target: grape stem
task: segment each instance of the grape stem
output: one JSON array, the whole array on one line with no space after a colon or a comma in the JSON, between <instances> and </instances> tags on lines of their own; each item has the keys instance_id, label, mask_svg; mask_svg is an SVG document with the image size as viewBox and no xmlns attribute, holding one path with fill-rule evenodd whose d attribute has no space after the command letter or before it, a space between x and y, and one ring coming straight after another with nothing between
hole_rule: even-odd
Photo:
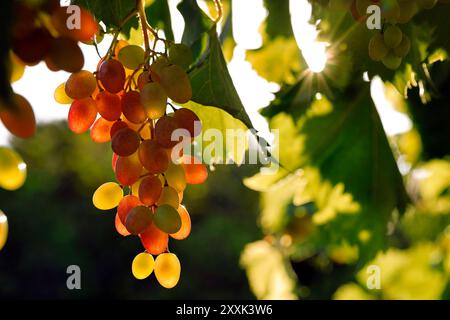
<instances>
[{"instance_id":1,"label":"grape stem","mask_svg":"<svg viewBox=\"0 0 450 320\"><path fill-rule=\"evenodd\" d=\"M146 55L148 55L150 51L148 32L149 31L153 33L153 35L157 34L157 32L150 27L149 29L149 26L146 15L145 10L145 1L143 0L137 0L136 4L138 11L139 17L141 24L142 27L144 40L145 50Z\"/></svg>"}]
</instances>

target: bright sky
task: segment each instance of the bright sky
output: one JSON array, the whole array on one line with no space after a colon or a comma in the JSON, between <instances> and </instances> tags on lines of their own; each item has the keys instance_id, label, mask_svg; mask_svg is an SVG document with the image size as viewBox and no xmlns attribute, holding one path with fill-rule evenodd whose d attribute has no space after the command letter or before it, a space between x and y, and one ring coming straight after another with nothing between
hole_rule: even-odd
<instances>
[{"instance_id":1,"label":"bright sky","mask_svg":"<svg viewBox=\"0 0 450 320\"><path fill-rule=\"evenodd\" d=\"M267 14L263 4L263 0L233 0L233 27L235 31L234 35L237 43L233 59L229 65L229 70L237 90L248 113L255 127L266 139L270 140L267 122L257 111L261 108L267 106L273 98L273 93L279 89L278 84L270 83L258 76L251 66L245 59L245 50L259 48L262 44L262 38L258 31ZM33 67L27 67L24 75L20 80L13 84L14 91L26 97L31 103L34 109L38 123L43 123L67 118L69 106L56 103L53 97L54 89L68 78L69 74L65 72L50 72L42 62L38 65ZM326 65L326 49L325 44L316 42L316 28L308 23L311 13L311 7L307 0L296 0L290 2L290 9L295 37L311 70L315 72L321 72ZM386 99L380 83L374 86L377 105L383 107L381 115L385 125L392 132L398 133L399 129L391 119L393 108ZM180 0L169 0L171 10L173 27L176 41L181 41L181 32L184 28L184 22L176 7ZM98 61L98 57L93 46L82 45L85 61L84 70L95 70ZM0 124L0 145L8 144L9 132ZM100 52L104 54L109 46L112 37L106 37L99 45ZM402 133L409 126L403 122ZM204 0L199 0L200 6L205 7ZM404 116L402 121L407 121Z\"/></svg>"}]
</instances>

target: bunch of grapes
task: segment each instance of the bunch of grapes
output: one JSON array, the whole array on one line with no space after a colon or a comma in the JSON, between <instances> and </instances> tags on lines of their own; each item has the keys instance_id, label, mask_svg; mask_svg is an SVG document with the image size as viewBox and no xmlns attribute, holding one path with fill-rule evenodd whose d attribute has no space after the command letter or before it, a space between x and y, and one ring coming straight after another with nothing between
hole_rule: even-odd
<instances>
[{"instance_id":1,"label":"bunch of grapes","mask_svg":"<svg viewBox=\"0 0 450 320\"><path fill-rule=\"evenodd\" d=\"M403 33L398 24L406 24L419 12L424 9L432 9L438 2L445 3L450 3L450 0L330 0L329 4L332 9L341 10L350 10L354 19L360 22L366 21L367 15L367 8L372 5L376 5L380 6L384 23L383 30L375 34L370 40L368 49L370 58L375 61L380 61L388 68L394 70L398 68L409 52L411 47L410 39Z\"/></svg>"},{"instance_id":2,"label":"bunch of grapes","mask_svg":"<svg viewBox=\"0 0 450 320\"><path fill-rule=\"evenodd\" d=\"M183 147L192 143L193 139L201 133L201 122L194 112L186 108L175 108L174 104L185 104L192 98L192 89L186 70L192 62L192 54L189 47L182 44L174 44L162 39L154 39L163 41L168 49L161 53L135 45L130 45L124 40L113 41L108 52L99 62L95 73L83 70L71 74L67 81L55 89L55 100L61 103L71 104L68 116L68 126L74 132L79 134L90 130L91 139L98 143L110 142L113 153L112 166L117 182L108 182L100 186L93 195L93 205L100 210L109 210L117 207L115 225L117 232L123 236L134 235L139 237L146 252L136 255L132 265L132 274L139 279L144 279L154 271L157 279L162 286L172 289L179 280L181 267L177 256L168 251L169 238L180 240L187 238L192 228L189 213L181 203L186 184L202 184L208 176L206 167L195 157L183 154ZM175 132L180 132L180 140L172 138ZM155 261L152 255L158 255Z\"/></svg>"},{"instance_id":3,"label":"bunch of grapes","mask_svg":"<svg viewBox=\"0 0 450 320\"><path fill-rule=\"evenodd\" d=\"M10 63L8 64L11 83L17 80L22 76L25 66L33 66L44 60L49 69L53 71L63 70L70 72L76 72L81 70L84 64L84 58L78 43L80 41L87 43L91 42L93 38L99 31L98 25L94 18L86 9L80 8L79 24L70 24L72 13L65 7L61 7L58 0L49 0L36 2L14 1L13 6L15 16L12 28L12 50L10 54ZM22 138L30 138L36 131L36 122L34 112L29 102L20 94L12 93L10 98L2 100L0 104L0 119L8 130L13 134Z\"/></svg>"}]
</instances>

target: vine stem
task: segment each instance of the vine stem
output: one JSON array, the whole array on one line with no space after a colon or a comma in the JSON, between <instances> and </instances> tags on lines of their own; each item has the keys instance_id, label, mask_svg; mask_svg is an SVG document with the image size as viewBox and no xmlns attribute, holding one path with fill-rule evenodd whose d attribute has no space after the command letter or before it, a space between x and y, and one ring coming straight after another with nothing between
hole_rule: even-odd
<instances>
[{"instance_id":1,"label":"vine stem","mask_svg":"<svg viewBox=\"0 0 450 320\"><path fill-rule=\"evenodd\" d=\"M141 24L143 32L145 50L147 56L150 52L154 52L150 48L150 44L148 34L148 30L155 38L155 42L159 39L157 31L152 28L148 22L147 19L145 11L145 0L137 0L137 4L136 4L138 11Z\"/></svg>"}]
</instances>

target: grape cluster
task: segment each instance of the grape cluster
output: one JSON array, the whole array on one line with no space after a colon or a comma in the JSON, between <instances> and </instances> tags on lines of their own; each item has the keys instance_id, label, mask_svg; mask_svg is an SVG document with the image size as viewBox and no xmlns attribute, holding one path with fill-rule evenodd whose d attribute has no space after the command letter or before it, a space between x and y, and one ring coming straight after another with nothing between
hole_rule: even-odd
<instances>
[{"instance_id":1,"label":"grape cluster","mask_svg":"<svg viewBox=\"0 0 450 320\"><path fill-rule=\"evenodd\" d=\"M146 252L140 254L133 260L132 271L136 278L142 279L151 274L154 268L156 278L163 287L171 288L176 285L180 276L180 264L177 257L168 251L169 238L183 240L190 234L191 224L189 213L181 203L186 184L202 184L208 176L206 167L197 158L183 154L183 146L191 144L194 138L201 133L201 122L194 112L186 108L175 108L169 100L178 105L187 103L192 98L192 88L185 69L192 63L192 55L189 47L164 41L168 47L166 52L144 51L143 47L128 44L125 40L114 40L108 52L99 62L95 73L83 70L71 74L67 81L55 89L55 98L58 103L71 104L68 116L68 127L74 132L80 134L90 130L91 139L99 144L110 141L113 153L112 166L117 182L106 182L93 193L93 205L100 210L109 210L117 207L115 225L117 232L123 236L134 235L139 237ZM175 142L171 135L177 130L181 130L181 139ZM173 112L166 113L169 105ZM155 262L152 255L158 255Z\"/></svg>"},{"instance_id":2,"label":"grape cluster","mask_svg":"<svg viewBox=\"0 0 450 320\"><path fill-rule=\"evenodd\" d=\"M67 11L67 7L61 7L58 0L47 0L34 2L14 1L13 6L15 16L12 28L12 49L10 53L9 74L10 82L17 81L22 76L25 66L33 66L44 60L49 69L53 71L63 70L70 72L76 72L81 70L84 64L84 58L77 41L90 42L99 31L98 25L93 16L85 8L80 8L80 24L73 29L69 29L66 22L70 19L70 15ZM30 138L36 131L36 122L34 112L29 102L20 94L12 93L10 98L0 101L0 119L8 130L16 136L23 138Z\"/></svg>"},{"instance_id":3,"label":"grape cluster","mask_svg":"<svg viewBox=\"0 0 450 320\"><path fill-rule=\"evenodd\" d=\"M388 68L394 70L398 68L411 49L411 42L407 35L403 33L398 25L407 23L419 12L424 9L431 9L438 3L450 3L450 0L330 0L329 4L331 9L340 10L350 10L354 19L360 22L364 22L367 17L367 8L372 5L379 5L381 9L384 26L382 31L375 34L370 40L368 49L370 58L375 61L380 61Z\"/></svg>"}]
</instances>

